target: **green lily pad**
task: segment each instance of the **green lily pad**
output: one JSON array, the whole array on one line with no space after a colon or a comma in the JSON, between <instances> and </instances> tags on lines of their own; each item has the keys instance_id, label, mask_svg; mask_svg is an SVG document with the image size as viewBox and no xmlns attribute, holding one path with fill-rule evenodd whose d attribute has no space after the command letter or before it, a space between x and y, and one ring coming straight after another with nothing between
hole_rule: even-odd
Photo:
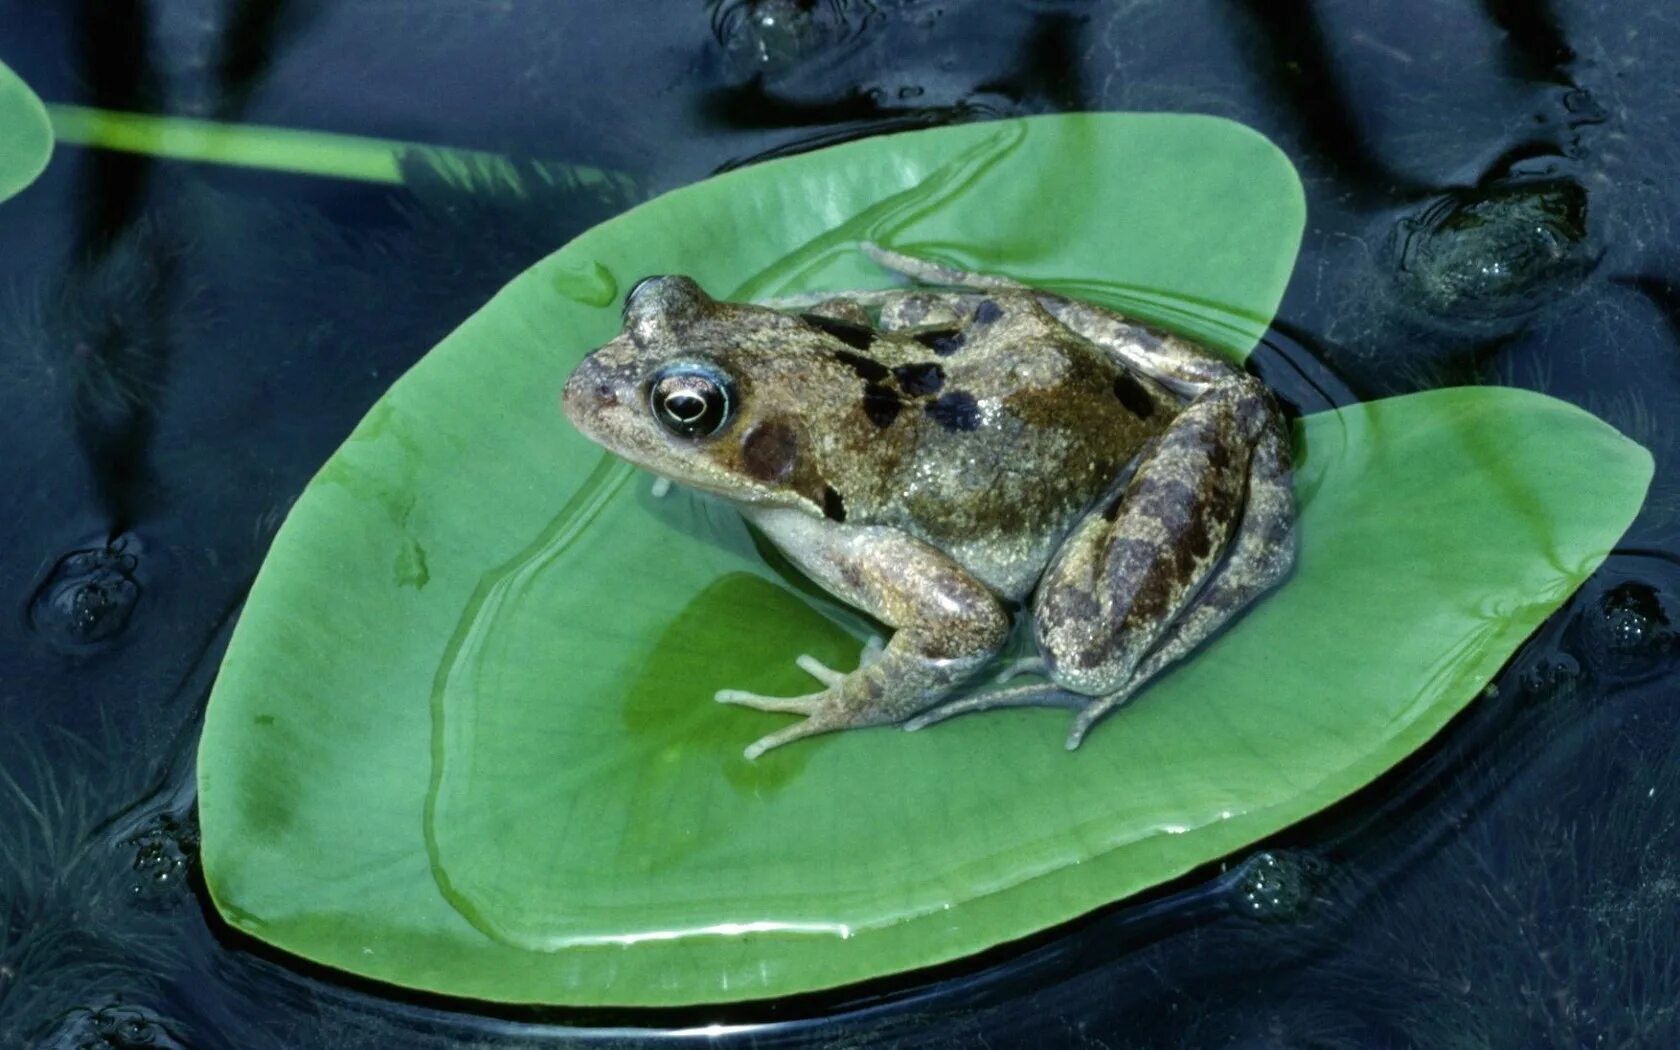
<instances>
[{"instance_id":1,"label":"green lily pad","mask_svg":"<svg viewBox=\"0 0 1680 1050\"><path fill-rule=\"evenodd\" d=\"M53 143L51 126L41 101L9 67L0 61L0 201L5 201L29 185L44 169L51 155Z\"/></svg>"},{"instance_id":2,"label":"green lily pad","mask_svg":"<svg viewBox=\"0 0 1680 1050\"><path fill-rule=\"evenodd\" d=\"M770 997L829 987L951 959L1045 928L1232 852L1351 793L1415 749L1471 699L1521 641L1592 571L1636 513L1652 468L1647 453L1586 413L1536 394L1500 389L1443 390L1311 417L1297 427L1302 548L1296 575L1234 628L1095 730L1080 752L1062 750L1066 712L1022 709L959 719L913 735L884 728L815 738L746 763L740 750L782 719L710 701L721 685L792 694L809 686L792 661L802 651L847 667L868 626L781 571L730 509L680 491L656 500L645 476L605 457L562 423L556 395L578 356L617 331L620 292L646 272L690 272L714 293L739 298L888 282L855 248L861 239L1065 289L1165 321L1239 357L1251 347L1281 296L1302 227L1301 191L1289 162L1259 136L1227 121L1188 116L1080 115L963 126L874 139L745 169L661 197L587 233L520 277L393 387L310 484L281 531L245 607L211 700L198 761L205 875L216 905L232 924L284 950L368 977L457 996L516 1002L657 1006Z\"/></svg>"}]
</instances>

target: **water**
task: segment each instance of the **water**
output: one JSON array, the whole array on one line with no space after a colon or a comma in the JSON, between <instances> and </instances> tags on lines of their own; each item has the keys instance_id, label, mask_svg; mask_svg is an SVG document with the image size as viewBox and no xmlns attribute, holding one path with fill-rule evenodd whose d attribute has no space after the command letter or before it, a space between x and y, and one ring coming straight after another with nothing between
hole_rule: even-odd
<instances>
[{"instance_id":1,"label":"water","mask_svg":"<svg viewBox=\"0 0 1680 1050\"><path fill-rule=\"evenodd\" d=\"M800 0L615 4L155 0L79 5L0 0L0 55L49 101L427 142L621 174L544 179L524 198L483 169L470 192L414 169L409 186L232 169L64 147L25 207L0 207L1 588L14 613L0 622L0 1045L67 1047L523 1047L570 1041L618 1044L658 1028L737 1045L966 1045L1291 1047L1673 1045L1680 1041L1680 764L1672 690L1680 600L1680 467L1675 165L1680 156L1679 21L1661 0L1289 2ZM1590 408L1653 450L1658 470L1648 508L1612 559L1437 742L1352 799L1242 856L1100 914L941 970L789 1002L656 1013L495 1010L397 992L308 967L231 933L208 909L195 873L191 753L203 700L240 602L285 511L316 468L390 381L508 279L563 240L647 194L759 159L896 128L1082 108L1211 111L1261 128L1298 162L1310 197L1309 225L1296 277L1254 366L1299 409L1473 380L1533 387ZM576 274L580 294L598 294L598 275Z\"/></svg>"}]
</instances>

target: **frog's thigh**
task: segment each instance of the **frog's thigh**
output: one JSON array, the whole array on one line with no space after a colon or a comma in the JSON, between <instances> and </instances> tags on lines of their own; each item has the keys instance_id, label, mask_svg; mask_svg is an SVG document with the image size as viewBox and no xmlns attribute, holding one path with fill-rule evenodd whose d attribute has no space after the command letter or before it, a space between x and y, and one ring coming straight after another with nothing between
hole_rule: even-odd
<instances>
[{"instance_id":1,"label":"frog's thigh","mask_svg":"<svg viewBox=\"0 0 1680 1050\"><path fill-rule=\"evenodd\" d=\"M1001 646L1008 632L1008 617L987 588L938 549L892 529L837 524L790 510L757 511L751 519L805 572L841 599L896 629L877 658L832 681L798 708L808 718L764 739L749 749L749 757L799 737L840 729L899 722L938 701L984 666ZM747 702L737 693L730 702Z\"/></svg>"},{"instance_id":2,"label":"frog's thigh","mask_svg":"<svg viewBox=\"0 0 1680 1050\"><path fill-rule=\"evenodd\" d=\"M1281 418L1268 418L1256 442L1247 477L1247 491L1241 520L1224 560L1165 635L1140 664L1130 684L1138 685L1189 651L1266 590L1278 583L1293 566L1296 550L1294 531L1295 514L1290 453Z\"/></svg>"},{"instance_id":3,"label":"frog's thigh","mask_svg":"<svg viewBox=\"0 0 1680 1050\"><path fill-rule=\"evenodd\" d=\"M1008 277L966 271L894 251L868 242L861 247L878 265L923 283L958 288L1024 292L1036 292L1035 298L1055 319L1079 335L1099 345L1123 363L1185 396L1195 396L1240 374L1228 361L1187 339L1135 322L1111 310L1037 289Z\"/></svg>"},{"instance_id":4,"label":"frog's thigh","mask_svg":"<svg viewBox=\"0 0 1680 1050\"><path fill-rule=\"evenodd\" d=\"M1267 409L1247 382L1216 388L1193 402L1145 454L1128 486L1104 509L1085 518L1064 543L1041 581L1034 609L1035 631L1052 680L1071 690L1097 697L1121 689L1213 573L1242 515L1251 444L1258 436L1256 413Z\"/></svg>"},{"instance_id":5,"label":"frog's thigh","mask_svg":"<svg viewBox=\"0 0 1680 1050\"><path fill-rule=\"evenodd\" d=\"M1090 702L1078 715L1068 737L1068 747L1076 747L1090 727L1112 709L1124 703L1165 668L1187 654L1288 574L1296 553L1291 459L1283 422L1274 414L1264 422L1248 471L1247 492L1242 517L1225 558L1194 598L1145 656L1126 683Z\"/></svg>"}]
</instances>

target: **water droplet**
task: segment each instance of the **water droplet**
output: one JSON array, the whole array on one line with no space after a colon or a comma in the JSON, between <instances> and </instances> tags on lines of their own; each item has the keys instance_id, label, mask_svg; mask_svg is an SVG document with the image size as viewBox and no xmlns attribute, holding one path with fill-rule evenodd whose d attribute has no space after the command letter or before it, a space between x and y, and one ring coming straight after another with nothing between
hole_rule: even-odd
<instances>
[{"instance_id":1,"label":"water droplet","mask_svg":"<svg viewBox=\"0 0 1680 1050\"><path fill-rule=\"evenodd\" d=\"M61 558L31 600L29 615L31 626L57 650L68 653L81 653L96 647L124 631L142 590L134 577L138 564L135 545L125 536L104 547L73 551Z\"/></svg>"},{"instance_id":2,"label":"water droplet","mask_svg":"<svg viewBox=\"0 0 1680 1050\"><path fill-rule=\"evenodd\" d=\"M1291 922L1306 918L1321 897L1328 872L1327 864L1315 857L1296 851L1261 851L1244 860L1233 873L1231 882L1233 911L1264 922Z\"/></svg>"},{"instance_id":3,"label":"water droplet","mask_svg":"<svg viewBox=\"0 0 1680 1050\"><path fill-rule=\"evenodd\" d=\"M1403 298L1425 315L1480 321L1517 318L1533 312L1570 290L1591 268L1597 256L1588 242L1588 195L1582 184L1568 178L1498 180L1476 188L1444 194L1421 212L1398 223L1393 236L1397 283Z\"/></svg>"},{"instance_id":4,"label":"water droplet","mask_svg":"<svg viewBox=\"0 0 1680 1050\"><path fill-rule=\"evenodd\" d=\"M589 306L602 307L610 305L618 295L618 285L610 271L597 261L583 263L551 266L550 280L552 285L561 295Z\"/></svg>"}]
</instances>

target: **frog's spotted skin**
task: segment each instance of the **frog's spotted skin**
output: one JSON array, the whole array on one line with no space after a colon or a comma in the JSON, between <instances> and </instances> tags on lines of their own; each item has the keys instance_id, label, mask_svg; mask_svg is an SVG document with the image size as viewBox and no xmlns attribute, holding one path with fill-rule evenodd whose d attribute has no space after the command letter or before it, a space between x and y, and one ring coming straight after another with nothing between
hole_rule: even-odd
<instances>
[{"instance_id":1,"label":"frog's spotted skin","mask_svg":"<svg viewBox=\"0 0 1680 1050\"><path fill-rule=\"evenodd\" d=\"M735 501L754 524L814 580L895 630L880 654L846 675L801 659L824 688L805 697L773 698L726 690L717 699L806 717L748 747L748 757L813 733L893 722L917 728L957 713L1018 704L1057 704L1080 709L1067 746L1075 747L1091 724L1204 639L1287 573L1293 558L1293 506L1283 425L1274 401L1260 383L1185 340L1129 322L1111 312L978 275L958 274L879 251L876 257L903 273L966 290L872 292L768 307L715 301L685 276L645 279L628 296L625 332L584 359L565 386L566 414L585 435L657 474ZM948 699L993 658L1008 633L1009 608L1028 600L1048 682Z\"/></svg>"}]
</instances>

